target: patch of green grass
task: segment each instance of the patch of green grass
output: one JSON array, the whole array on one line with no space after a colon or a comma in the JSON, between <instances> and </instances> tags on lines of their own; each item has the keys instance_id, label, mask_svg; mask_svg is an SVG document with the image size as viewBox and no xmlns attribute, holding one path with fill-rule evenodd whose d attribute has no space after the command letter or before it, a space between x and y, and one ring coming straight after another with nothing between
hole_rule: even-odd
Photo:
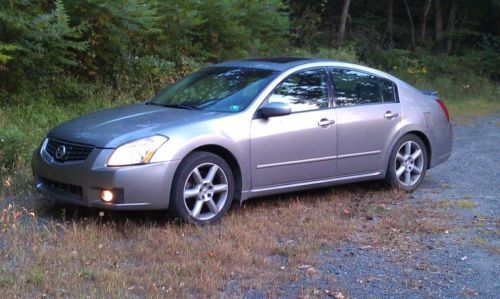
<instances>
[{"instance_id":1,"label":"patch of green grass","mask_svg":"<svg viewBox=\"0 0 500 299\"><path fill-rule=\"evenodd\" d=\"M26 274L26 282L35 285L41 285L44 280L44 274L42 270L39 266L35 265L35 266L28 270L28 271Z\"/></svg>"},{"instance_id":2,"label":"patch of green grass","mask_svg":"<svg viewBox=\"0 0 500 299\"><path fill-rule=\"evenodd\" d=\"M378 205L377 205L373 207L373 213L377 215L383 215L387 214L387 209L382 206Z\"/></svg>"},{"instance_id":3,"label":"patch of green grass","mask_svg":"<svg viewBox=\"0 0 500 299\"><path fill-rule=\"evenodd\" d=\"M7 273L0 269L0 288L5 287L11 285L13 285L15 280L12 274Z\"/></svg>"},{"instance_id":4,"label":"patch of green grass","mask_svg":"<svg viewBox=\"0 0 500 299\"><path fill-rule=\"evenodd\" d=\"M97 276L95 271L92 270L87 268L83 268L78 274L80 276L86 279L91 281L95 281Z\"/></svg>"},{"instance_id":5,"label":"patch of green grass","mask_svg":"<svg viewBox=\"0 0 500 299\"><path fill-rule=\"evenodd\" d=\"M477 206L475 202L471 200L471 196L466 195L465 196L459 199L448 199L440 201L437 205L438 207L445 208L449 208L468 209L472 209L476 207Z\"/></svg>"},{"instance_id":6,"label":"patch of green grass","mask_svg":"<svg viewBox=\"0 0 500 299\"><path fill-rule=\"evenodd\" d=\"M476 204L472 201L468 199L459 199L461 200L457 200L454 204L457 208L464 209L472 209L476 207Z\"/></svg>"},{"instance_id":7,"label":"patch of green grass","mask_svg":"<svg viewBox=\"0 0 500 299\"><path fill-rule=\"evenodd\" d=\"M68 120L84 114L107 108L138 102L133 96L127 93L119 93L109 87L93 85L89 85L84 92L77 97L62 99L47 90L23 92L18 94L12 95L5 99L0 99L0 194L15 194L25 190L31 181L30 165L32 152L37 148L50 129ZM10 184L4 184L7 180Z\"/></svg>"},{"instance_id":8,"label":"patch of green grass","mask_svg":"<svg viewBox=\"0 0 500 299\"><path fill-rule=\"evenodd\" d=\"M414 84L417 88L437 90L441 99L446 105L449 111L452 120L460 120L464 118L491 114L500 112L500 85L483 78L471 76L463 81L459 82L451 78L446 76L433 79L423 76L410 79L410 83Z\"/></svg>"}]
</instances>

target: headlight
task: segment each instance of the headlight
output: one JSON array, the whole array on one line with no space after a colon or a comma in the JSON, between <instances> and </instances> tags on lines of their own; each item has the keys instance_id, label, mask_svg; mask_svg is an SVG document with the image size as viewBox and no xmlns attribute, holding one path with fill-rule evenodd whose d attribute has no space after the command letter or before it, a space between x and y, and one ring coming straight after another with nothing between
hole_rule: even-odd
<instances>
[{"instance_id":1,"label":"headlight","mask_svg":"<svg viewBox=\"0 0 500 299\"><path fill-rule=\"evenodd\" d=\"M122 145L115 149L108 160L107 165L110 166L121 166L143 164L149 163L154 154L162 144L163 145L169 138L158 135L154 136L148 137L136 140Z\"/></svg>"}]
</instances>

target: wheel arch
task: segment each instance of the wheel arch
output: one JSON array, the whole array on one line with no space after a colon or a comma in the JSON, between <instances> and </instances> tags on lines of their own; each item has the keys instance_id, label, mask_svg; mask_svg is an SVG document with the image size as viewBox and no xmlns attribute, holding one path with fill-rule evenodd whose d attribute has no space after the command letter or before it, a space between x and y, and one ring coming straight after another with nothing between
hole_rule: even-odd
<instances>
[{"instance_id":1,"label":"wheel arch","mask_svg":"<svg viewBox=\"0 0 500 299\"><path fill-rule=\"evenodd\" d=\"M186 156L194 152L198 151L202 151L209 152L213 154L217 155L224 159L229 165L232 171L235 184L235 192L234 199L240 200L242 191L242 175L241 168L238 161L232 152L222 146L214 144L209 144L205 145L199 146L189 152Z\"/></svg>"},{"instance_id":2,"label":"wheel arch","mask_svg":"<svg viewBox=\"0 0 500 299\"><path fill-rule=\"evenodd\" d=\"M423 141L426 148L428 160L426 166L428 170L432 164L431 165L432 154L432 150L429 138L421 131L413 130L405 133L399 138L401 138L406 135L412 134L417 136Z\"/></svg>"}]
</instances>

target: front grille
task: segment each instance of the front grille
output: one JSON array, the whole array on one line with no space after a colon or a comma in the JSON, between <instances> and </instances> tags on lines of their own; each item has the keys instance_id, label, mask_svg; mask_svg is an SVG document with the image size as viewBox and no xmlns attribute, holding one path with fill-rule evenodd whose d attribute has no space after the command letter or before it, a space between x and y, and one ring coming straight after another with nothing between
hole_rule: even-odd
<instances>
[{"instance_id":1,"label":"front grille","mask_svg":"<svg viewBox=\"0 0 500 299\"><path fill-rule=\"evenodd\" d=\"M81 186L73 185L55 181L48 179L45 178L41 178L42 183L44 184L46 188L57 191L59 191L79 196L83 196L83 190Z\"/></svg>"},{"instance_id":2,"label":"front grille","mask_svg":"<svg viewBox=\"0 0 500 299\"><path fill-rule=\"evenodd\" d=\"M46 151L56 160L60 162L71 161L78 161L85 160L89 155L93 149L93 147L88 145L77 144L53 139L49 139L46 146ZM64 152L62 149L64 146ZM59 149L59 155L57 154Z\"/></svg>"}]
</instances>

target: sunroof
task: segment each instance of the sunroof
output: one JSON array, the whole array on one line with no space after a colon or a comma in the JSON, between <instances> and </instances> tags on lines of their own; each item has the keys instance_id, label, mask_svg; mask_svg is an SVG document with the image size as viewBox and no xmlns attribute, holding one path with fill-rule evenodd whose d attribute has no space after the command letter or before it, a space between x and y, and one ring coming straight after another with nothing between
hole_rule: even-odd
<instances>
[{"instance_id":1,"label":"sunroof","mask_svg":"<svg viewBox=\"0 0 500 299\"><path fill-rule=\"evenodd\" d=\"M247 61L258 61L263 62L280 63L284 64L287 63L294 62L298 61L309 60L309 58L293 57L277 57L273 58L257 58L247 59Z\"/></svg>"}]
</instances>

